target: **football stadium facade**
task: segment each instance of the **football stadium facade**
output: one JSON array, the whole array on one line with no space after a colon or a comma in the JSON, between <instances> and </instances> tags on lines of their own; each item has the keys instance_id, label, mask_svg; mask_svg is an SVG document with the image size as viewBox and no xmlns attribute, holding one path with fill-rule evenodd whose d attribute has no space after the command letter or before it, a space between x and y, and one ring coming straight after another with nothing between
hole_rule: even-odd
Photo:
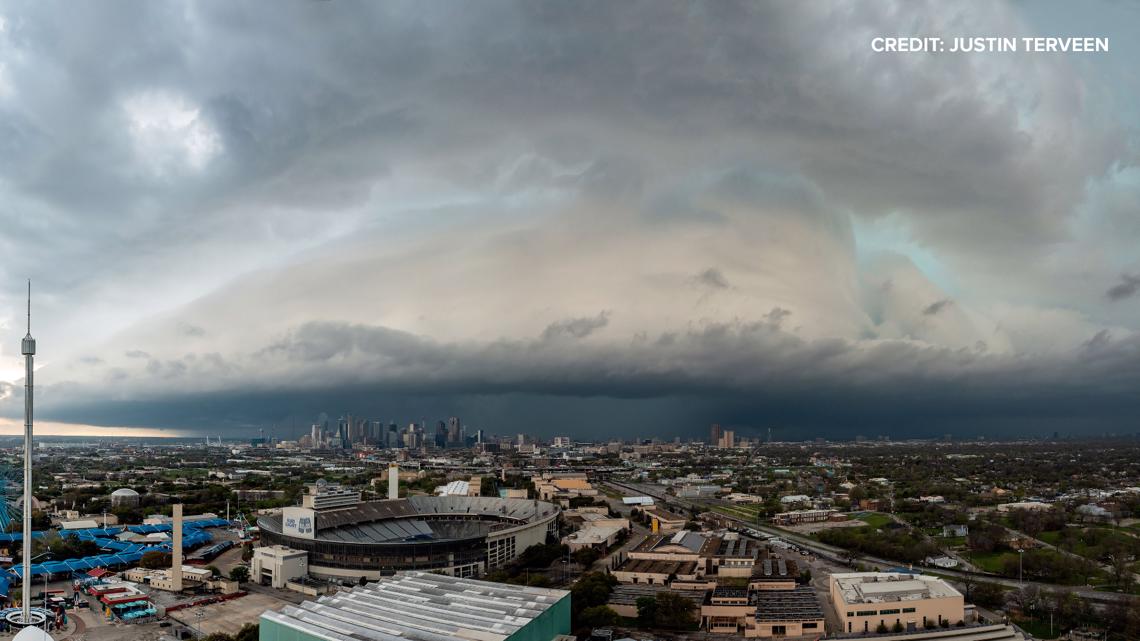
<instances>
[{"instance_id":1,"label":"football stadium facade","mask_svg":"<svg viewBox=\"0 0 1140 641\"><path fill-rule=\"evenodd\" d=\"M477 576L508 563L529 546L546 542L548 534L557 535L560 508L549 503L534 500L452 496L414 496L409 498L366 502L322 510L305 507L287 507L278 515L264 516L258 519L263 545L281 545L308 553L308 573L315 577L345 580L374 580L406 570L428 570L460 577Z\"/></svg>"}]
</instances>

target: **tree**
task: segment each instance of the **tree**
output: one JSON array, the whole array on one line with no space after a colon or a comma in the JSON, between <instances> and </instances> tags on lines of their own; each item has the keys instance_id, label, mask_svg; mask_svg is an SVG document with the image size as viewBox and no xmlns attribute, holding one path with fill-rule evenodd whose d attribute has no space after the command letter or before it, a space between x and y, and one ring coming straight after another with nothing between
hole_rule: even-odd
<instances>
[{"instance_id":1,"label":"tree","mask_svg":"<svg viewBox=\"0 0 1140 641\"><path fill-rule=\"evenodd\" d=\"M590 547L584 547L572 553L572 557L575 562L587 568L591 567L601 556L601 554L597 549Z\"/></svg>"},{"instance_id":2,"label":"tree","mask_svg":"<svg viewBox=\"0 0 1140 641\"><path fill-rule=\"evenodd\" d=\"M644 596L636 599L637 619L639 627L652 627L656 624L657 618L657 601L654 597Z\"/></svg>"},{"instance_id":3,"label":"tree","mask_svg":"<svg viewBox=\"0 0 1140 641\"><path fill-rule=\"evenodd\" d=\"M999 584L984 582L978 582L973 589L973 603L983 607L992 608L1002 605L1004 598L1004 593L1002 588Z\"/></svg>"},{"instance_id":4,"label":"tree","mask_svg":"<svg viewBox=\"0 0 1140 641\"><path fill-rule=\"evenodd\" d=\"M1121 592L1127 592L1130 588L1133 581L1132 560L1124 550L1117 548L1108 556L1113 583Z\"/></svg>"},{"instance_id":5,"label":"tree","mask_svg":"<svg viewBox=\"0 0 1140 641\"><path fill-rule=\"evenodd\" d=\"M549 587L552 583L551 579L545 574L536 573L531 575L527 578L526 585L532 587Z\"/></svg>"},{"instance_id":6,"label":"tree","mask_svg":"<svg viewBox=\"0 0 1140 641\"><path fill-rule=\"evenodd\" d=\"M157 569L166 568L171 567L172 559L170 554L160 551L151 551L143 554L139 562L140 566L147 569Z\"/></svg>"},{"instance_id":7,"label":"tree","mask_svg":"<svg viewBox=\"0 0 1140 641\"><path fill-rule=\"evenodd\" d=\"M964 594L964 598L967 603L971 603L971 594L973 589L977 584L977 579L971 574L966 574L962 577L961 582L965 590Z\"/></svg>"},{"instance_id":8,"label":"tree","mask_svg":"<svg viewBox=\"0 0 1140 641\"><path fill-rule=\"evenodd\" d=\"M1007 597L1009 603L1024 615L1029 615L1036 610L1040 602L1040 591L1036 585L1029 584L1017 590L1011 591Z\"/></svg>"},{"instance_id":9,"label":"tree","mask_svg":"<svg viewBox=\"0 0 1140 641\"><path fill-rule=\"evenodd\" d=\"M230 579L239 582L239 583L248 581L250 577L250 573L247 567L239 565L231 569L230 574Z\"/></svg>"},{"instance_id":10,"label":"tree","mask_svg":"<svg viewBox=\"0 0 1140 641\"><path fill-rule=\"evenodd\" d=\"M585 610L592 607L606 604L617 580L611 575L599 572L590 572L583 575L571 588L572 619L576 621L581 625L581 617Z\"/></svg>"},{"instance_id":11,"label":"tree","mask_svg":"<svg viewBox=\"0 0 1140 641\"><path fill-rule=\"evenodd\" d=\"M211 571L213 577L220 577L224 575L217 566L213 565L208 565L204 568Z\"/></svg>"},{"instance_id":12,"label":"tree","mask_svg":"<svg viewBox=\"0 0 1140 641\"><path fill-rule=\"evenodd\" d=\"M657 624L662 627L678 629L690 627L695 621L694 614L696 607L692 601L675 592L664 591L657 594L656 599Z\"/></svg>"},{"instance_id":13,"label":"tree","mask_svg":"<svg viewBox=\"0 0 1140 641\"><path fill-rule=\"evenodd\" d=\"M588 607L580 614L580 621L581 625L592 628L597 627L606 627L616 625L620 622L621 618L619 614L610 607L603 605Z\"/></svg>"}]
</instances>

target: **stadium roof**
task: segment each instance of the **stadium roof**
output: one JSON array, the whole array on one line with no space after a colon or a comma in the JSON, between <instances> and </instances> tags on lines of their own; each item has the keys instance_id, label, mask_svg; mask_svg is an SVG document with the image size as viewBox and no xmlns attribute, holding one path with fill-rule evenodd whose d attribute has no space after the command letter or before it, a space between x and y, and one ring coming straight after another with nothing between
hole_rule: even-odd
<instances>
[{"instance_id":1,"label":"stadium roof","mask_svg":"<svg viewBox=\"0 0 1140 641\"><path fill-rule=\"evenodd\" d=\"M348 508L316 511L317 540L352 543L387 543L414 542L426 540L456 540L484 536L491 530L533 522L558 512L559 508L549 503L527 499L507 499L491 497L442 496L414 496L403 499L363 502ZM268 515L258 518L259 527L272 532L282 532L281 515ZM448 518L454 515L487 517L481 524Z\"/></svg>"},{"instance_id":2,"label":"stadium roof","mask_svg":"<svg viewBox=\"0 0 1140 641\"><path fill-rule=\"evenodd\" d=\"M273 623L300 631L304 636L332 641L376 640L381 641L503 641L529 624L558 602L569 597L568 591L500 584L415 571L401 573L391 578L303 603L299 606L286 606L280 612L268 611L261 615L262 624Z\"/></svg>"}]
</instances>

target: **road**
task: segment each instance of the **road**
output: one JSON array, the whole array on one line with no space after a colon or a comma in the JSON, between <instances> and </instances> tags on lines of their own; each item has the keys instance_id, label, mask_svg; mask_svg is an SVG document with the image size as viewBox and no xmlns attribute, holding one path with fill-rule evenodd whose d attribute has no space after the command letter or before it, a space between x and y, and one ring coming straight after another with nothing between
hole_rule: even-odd
<instances>
[{"instance_id":1,"label":"road","mask_svg":"<svg viewBox=\"0 0 1140 641\"><path fill-rule=\"evenodd\" d=\"M848 560L885 569L906 564L899 562L851 552L847 550L825 544L797 533L769 525L752 522L722 513L717 513L726 519L790 542L832 562L850 566ZM1040 589L1052 591L1069 590L1083 599L1102 604L1134 598L1130 595L1099 591L1087 586L1070 586L1030 581L1022 582L993 574L962 571L938 568L929 571L937 575L961 580L968 579L1001 585L1010 588L1032 585ZM706 506L689 500L667 495L663 488L647 484L618 482L607 479L604 483L620 491L649 496L664 503L702 510L707 510Z\"/></svg>"},{"instance_id":2,"label":"road","mask_svg":"<svg viewBox=\"0 0 1140 641\"><path fill-rule=\"evenodd\" d=\"M598 571L604 571L608 568L613 568L613 557L626 553L639 544L650 534L649 530L631 519L630 535L627 541L616 550L595 562L592 569ZM621 500L603 496L612 510L626 518L631 518L632 507L624 504Z\"/></svg>"}]
</instances>

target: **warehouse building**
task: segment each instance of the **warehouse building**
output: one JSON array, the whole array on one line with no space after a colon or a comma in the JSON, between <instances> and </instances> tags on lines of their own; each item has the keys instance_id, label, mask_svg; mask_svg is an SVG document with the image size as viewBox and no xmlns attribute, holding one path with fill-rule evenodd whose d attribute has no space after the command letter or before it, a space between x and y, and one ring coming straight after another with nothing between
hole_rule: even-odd
<instances>
[{"instance_id":1,"label":"warehouse building","mask_svg":"<svg viewBox=\"0 0 1140 641\"><path fill-rule=\"evenodd\" d=\"M914 632L923 630L929 624L939 626L957 624L964 621L964 596L943 580L932 576L903 573L860 572L832 574L830 578L831 601L842 624L844 633L867 633L885 630Z\"/></svg>"},{"instance_id":2,"label":"warehouse building","mask_svg":"<svg viewBox=\"0 0 1140 641\"><path fill-rule=\"evenodd\" d=\"M570 632L571 597L568 591L494 583L416 571L400 573L393 577L276 611L268 611L260 616L259 641L548 641Z\"/></svg>"}]
</instances>

